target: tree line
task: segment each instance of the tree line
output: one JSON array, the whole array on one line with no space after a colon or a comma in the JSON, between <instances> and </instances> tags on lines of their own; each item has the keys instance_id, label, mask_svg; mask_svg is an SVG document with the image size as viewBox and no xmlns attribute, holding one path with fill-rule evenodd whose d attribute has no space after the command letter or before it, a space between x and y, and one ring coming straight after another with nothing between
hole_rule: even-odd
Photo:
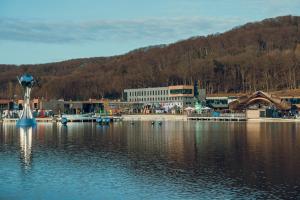
<instances>
[{"instance_id":1,"label":"tree line","mask_svg":"<svg viewBox=\"0 0 300 200\"><path fill-rule=\"evenodd\" d=\"M79 100L93 98L121 98L123 89L128 88L150 87L183 84L191 84L198 79L201 83L200 87L205 88L208 93L246 93L261 90L267 91L299 88L300 84L300 17L292 16L283 16L243 25L221 34L209 35L205 37L195 37L168 45L162 45L139 49L120 56L77 59L62 62L32 65L0 65L0 98L11 98L22 95L16 77L24 73L30 73L38 78L38 85L33 91L33 96L47 99L58 98Z\"/></svg>"}]
</instances>

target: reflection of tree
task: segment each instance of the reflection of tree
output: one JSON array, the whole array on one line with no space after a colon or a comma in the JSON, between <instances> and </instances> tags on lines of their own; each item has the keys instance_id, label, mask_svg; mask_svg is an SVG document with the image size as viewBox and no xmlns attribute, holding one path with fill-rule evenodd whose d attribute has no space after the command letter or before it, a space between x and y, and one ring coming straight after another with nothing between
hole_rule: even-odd
<instances>
[{"instance_id":1,"label":"reflection of tree","mask_svg":"<svg viewBox=\"0 0 300 200\"><path fill-rule=\"evenodd\" d=\"M30 169L32 158L32 127L27 127L25 128L20 128L20 153L22 165L23 166L25 170Z\"/></svg>"}]
</instances>

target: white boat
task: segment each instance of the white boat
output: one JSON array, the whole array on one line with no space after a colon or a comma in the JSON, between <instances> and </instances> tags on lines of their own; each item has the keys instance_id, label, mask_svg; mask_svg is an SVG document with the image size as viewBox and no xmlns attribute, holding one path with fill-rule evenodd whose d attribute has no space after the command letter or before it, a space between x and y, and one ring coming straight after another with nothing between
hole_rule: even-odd
<instances>
[{"instance_id":1,"label":"white boat","mask_svg":"<svg viewBox=\"0 0 300 200\"><path fill-rule=\"evenodd\" d=\"M94 113L88 113L86 114L63 114L58 118L59 122L62 118L66 118L68 121L72 122L76 122L91 121L95 121L96 118L92 115L94 115Z\"/></svg>"}]
</instances>

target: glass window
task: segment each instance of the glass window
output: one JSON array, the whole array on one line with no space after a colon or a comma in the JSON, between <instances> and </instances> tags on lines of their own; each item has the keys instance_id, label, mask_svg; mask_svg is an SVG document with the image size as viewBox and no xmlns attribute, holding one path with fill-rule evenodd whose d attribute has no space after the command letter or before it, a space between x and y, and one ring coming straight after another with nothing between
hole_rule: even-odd
<instances>
[{"instance_id":1,"label":"glass window","mask_svg":"<svg viewBox=\"0 0 300 200\"><path fill-rule=\"evenodd\" d=\"M170 94L192 94L192 89L172 89L174 90L170 90Z\"/></svg>"}]
</instances>

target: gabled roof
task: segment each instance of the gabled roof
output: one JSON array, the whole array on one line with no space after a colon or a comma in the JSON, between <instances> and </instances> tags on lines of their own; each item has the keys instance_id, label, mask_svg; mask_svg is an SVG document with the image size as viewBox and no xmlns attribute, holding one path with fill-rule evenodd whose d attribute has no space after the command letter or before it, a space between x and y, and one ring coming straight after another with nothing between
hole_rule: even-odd
<instances>
[{"instance_id":1,"label":"gabled roof","mask_svg":"<svg viewBox=\"0 0 300 200\"><path fill-rule=\"evenodd\" d=\"M277 109L282 110L288 110L291 108L291 104L280 98L274 95L271 95L262 91L257 91L250 95L246 95L242 96L229 104L229 108L235 110L241 110L245 109L250 106L258 102L260 102L269 105L274 105Z\"/></svg>"}]
</instances>

